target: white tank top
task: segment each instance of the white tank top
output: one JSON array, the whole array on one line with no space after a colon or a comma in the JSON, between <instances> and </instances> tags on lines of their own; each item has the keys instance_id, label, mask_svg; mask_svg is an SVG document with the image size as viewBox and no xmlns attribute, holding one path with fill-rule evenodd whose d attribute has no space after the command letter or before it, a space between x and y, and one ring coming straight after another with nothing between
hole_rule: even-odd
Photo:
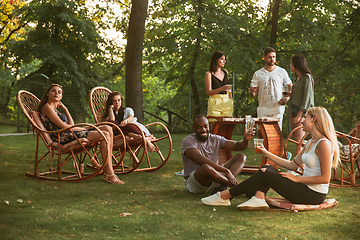
<instances>
[{"instance_id":1,"label":"white tank top","mask_svg":"<svg viewBox=\"0 0 360 240\"><path fill-rule=\"evenodd\" d=\"M326 140L331 143L330 140L326 139L327 138L323 138L318 140L318 141L312 148L309 152L307 152L307 148L310 141L307 144L305 148L305 152L302 156L302 160L305 165L303 176L306 177L318 176L321 175L321 171L319 158L315 152L315 150L318 144L321 140ZM329 189L329 183L325 184L306 184L309 188L315 191L320 193L327 194ZM331 158L332 159L333 157L333 153L332 151Z\"/></svg>"}]
</instances>

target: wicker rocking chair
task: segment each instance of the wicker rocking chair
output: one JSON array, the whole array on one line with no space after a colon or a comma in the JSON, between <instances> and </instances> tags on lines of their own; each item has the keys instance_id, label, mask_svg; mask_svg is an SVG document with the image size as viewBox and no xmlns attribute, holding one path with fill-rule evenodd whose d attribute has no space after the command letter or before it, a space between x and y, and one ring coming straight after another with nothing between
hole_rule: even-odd
<instances>
[{"instance_id":1,"label":"wicker rocking chair","mask_svg":"<svg viewBox=\"0 0 360 240\"><path fill-rule=\"evenodd\" d=\"M73 127L78 127L93 128L101 134L103 139L107 140L102 132L98 127L100 125L94 125L83 123L74 125L74 126L56 131L47 131L41 120L39 112L35 111L40 101L37 97L28 91L20 90L17 94L17 101L19 106L31 124L36 135L37 140L36 145L34 173L27 172L25 175L51 180L73 181L73 182L85 180L100 174L107 163L106 160L101 165L98 159L98 143L101 139L91 142L87 141L83 138L78 138L74 135L76 139L73 141L64 145L60 144L60 134L64 132L72 132ZM44 143L47 150L45 154L39 157L40 151L39 153L40 137ZM56 133L58 136L58 141L54 141L50 136L51 133ZM53 161L53 156L57 156L57 161ZM88 168L87 166L96 166L96 168ZM50 160L46 158L49 156Z\"/></svg>"},{"instance_id":2,"label":"wicker rocking chair","mask_svg":"<svg viewBox=\"0 0 360 240\"><path fill-rule=\"evenodd\" d=\"M160 126L165 133L163 136L150 140L155 147L155 152L151 153L147 150L144 133L141 130L136 124L132 124L142 132L142 139L137 141L131 140L127 137L126 146L126 151L129 155L124 158L123 161L113 165L116 173L124 174L136 171L154 171L161 168L169 159L172 149L172 141L170 133L164 124L156 122L145 125L145 127L154 126ZM104 87L95 87L90 91L89 100L90 107L96 123L103 121L103 114L105 109L106 101L111 91ZM119 147L118 143L114 141L114 151L123 151L122 146ZM164 150L164 156L161 150ZM147 163L140 164L144 161ZM146 160L143 159L146 157Z\"/></svg>"}]
</instances>

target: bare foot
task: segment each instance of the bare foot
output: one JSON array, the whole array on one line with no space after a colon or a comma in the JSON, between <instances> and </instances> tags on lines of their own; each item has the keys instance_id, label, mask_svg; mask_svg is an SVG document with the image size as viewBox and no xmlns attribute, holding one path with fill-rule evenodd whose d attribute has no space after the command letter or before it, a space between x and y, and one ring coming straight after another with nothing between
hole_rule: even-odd
<instances>
[{"instance_id":1,"label":"bare foot","mask_svg":"<svg viewBox=\"0 0 360 240\"><path fill-rule=\"evenodd\" d=\"M150 152L155 152L155 150L156 150L154 145L152 144L150 140L146 139L147 148L149 151Z\"/></svg>"}]
</instances>

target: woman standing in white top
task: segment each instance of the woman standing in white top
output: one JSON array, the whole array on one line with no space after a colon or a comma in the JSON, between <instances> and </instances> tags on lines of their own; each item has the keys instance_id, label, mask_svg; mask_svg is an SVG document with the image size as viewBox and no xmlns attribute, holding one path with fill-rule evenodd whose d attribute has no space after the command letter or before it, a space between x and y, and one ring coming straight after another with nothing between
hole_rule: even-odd
<instances>
[{"instance_id":1,"label":"woman standing in white top","mask_svg":"<svg viewBox=\"0 0 360 240\"><path fill-rule=\"evenodd\" d=\"M303 176L295 176L288 172L279 172L279 170L269 165L262 166L260 170L251 177L232 188L215 194L211 196L201 199L203 203L209 205L226 206L230 205L229 199L245 193L251 199L244 203L237 206L239 210L250 210L265 209L269 207L265 200L266 193L271 188L286 199L295 204L319 204L324 201L328 192L331 173L331 167L336 168L339 160L339 150L333 122L326 109L321 107L314 107L308 110L302 123L304 131L310 132L312 138L297 156L291 161L279 157L266 150L263 146L259 147L263 155L269 158L277 164L290 170L295 170L304 163L305 167Z\"/></svg>"}]
</instances>

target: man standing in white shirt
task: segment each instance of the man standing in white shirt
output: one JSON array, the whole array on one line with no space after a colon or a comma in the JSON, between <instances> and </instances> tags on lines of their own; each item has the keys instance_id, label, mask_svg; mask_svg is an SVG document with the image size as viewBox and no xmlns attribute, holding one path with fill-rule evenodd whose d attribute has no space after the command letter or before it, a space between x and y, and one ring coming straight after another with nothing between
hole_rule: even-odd
<instances>
[{"instance_id":1,"label":"man standing in white shirt","mask_svg":"<svg viewBox=\"0 0 360 240\"><path fill-rule=\"evenodd\" d=\"M255 98L257 91L259 91L258 98L259 105L257 109L257 114L259 118L264 117L274 117L279 118L279 124L281 130L282 128L283 114L285 110L285 105L288 101L290 97L283 97L282 94L283 90L283 86L287 86L287 90L292 88L292 83L285 69L275 65L276 59L276 50L268 46L264 51L264 56L265 66L259 70L254 73L251 83L250 90L250 96Z\"/></svg>"}]
</instances>

